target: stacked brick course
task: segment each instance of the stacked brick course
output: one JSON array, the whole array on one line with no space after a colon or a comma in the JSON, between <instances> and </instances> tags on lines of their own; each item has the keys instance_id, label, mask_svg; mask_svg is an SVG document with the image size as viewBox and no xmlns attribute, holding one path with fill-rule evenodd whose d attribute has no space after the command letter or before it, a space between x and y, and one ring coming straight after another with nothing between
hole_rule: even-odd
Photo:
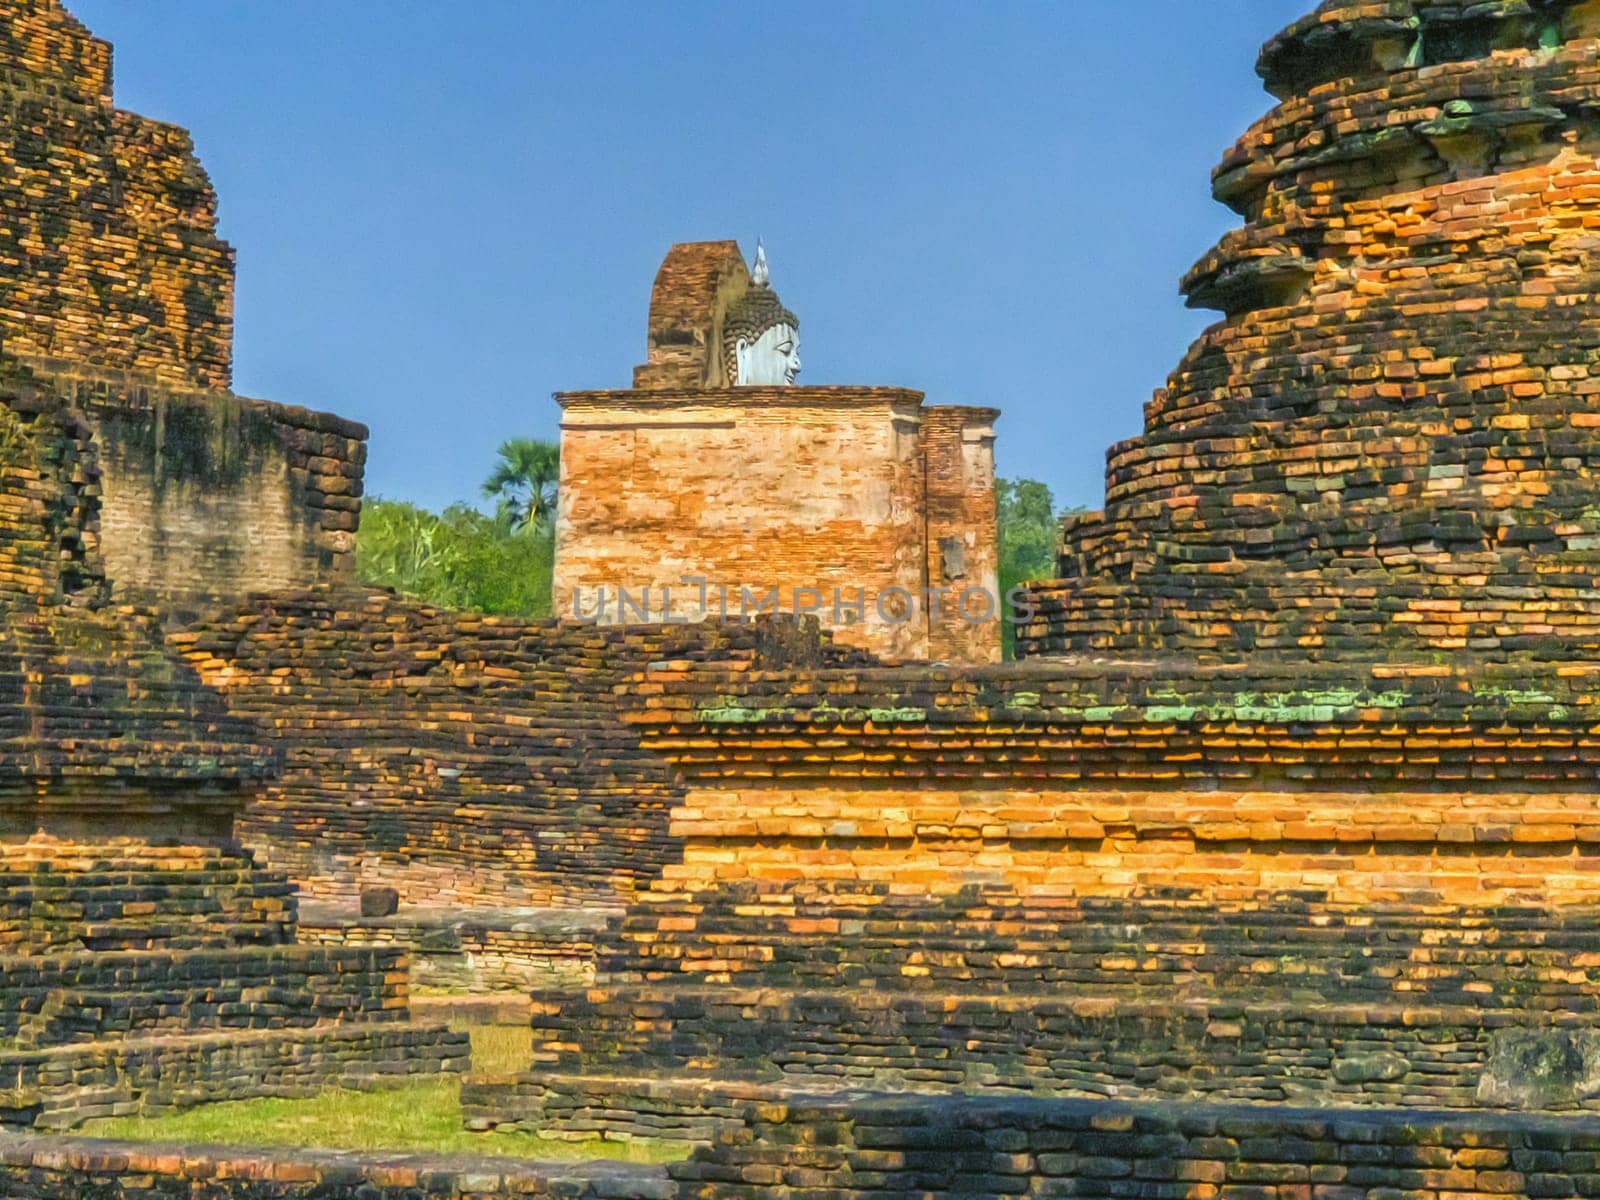
<instances>
[{"instance_id":1,"label":"stacked brick course","mask_svg":"<svg viewBox=\"0 0 1600 1200\"><path fill-rule=\"evenodd\" d=\"M679 855L666 818L682 789L664 760L641 749L637 734L619 720L614 690L652 661L785 661L797 651L823 662L814 626L807 645L779 645L767 623L605 628L444 612L377 592L315 591L273 596L173 636L172 643L205 680L226 695L234 713L255 718L285 753L285 773L260 793L242 825L242 836L298 881L308 896L351 898L367 883L395 886L407 902L615 905Z\"/></svg>"},{"instance_id":2,"label":"stacked brick course","mask_svg":"<svg viewBox=\"0 0 1600 1200\"><path fill-rule=\"evenodd\" d=\"M758 1194L775 1198L921 1196L1230 1196L1291 1200L1297 1197L1580 1196L1593 1192L1600 1137L1593 1125L1533 1117L1358 1113L1160 1104L1109 1105L1067 1100L1041 1101L862 1095L848 1099L814 1099L747 1107L750 1128L668 1169L684 1195L719 1200Z\"/></svg>"}]
</instances>

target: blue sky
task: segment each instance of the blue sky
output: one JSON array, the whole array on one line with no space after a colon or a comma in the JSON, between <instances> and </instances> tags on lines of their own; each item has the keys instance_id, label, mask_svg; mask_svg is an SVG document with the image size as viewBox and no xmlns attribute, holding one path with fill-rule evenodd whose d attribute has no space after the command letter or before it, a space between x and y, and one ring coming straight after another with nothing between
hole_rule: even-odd
<instances>
[{"instance_id":1,"label":"blue sky","mask_svg":"<svg viewBox=\"0 0 1600 1200\"><path fill-rule=\"evenodd\" d=\"M1000 471L1048 481L1062 504L1100 505L1106 444L1140 431L1142 406L1211 316L1183 309L1175 281L1237 219L1209 198L1209 171L1227 145L1272 104L1252 72L1259 43L1312 5L1311 0L1157 0L1127 7L1076 0L862 0L801 4L496 0L66 0L93 31L115 43L118 104L189 127L221 193L222 233L240 249L236 390L355 417L373 427L368 492L437 506L474 496L503 437L556 435L555 390L626 385L643 355L649 284L672 241L765 237L779 294L802 317L806 382L911 386L938 402L1000 406Z\"/></svg>"}]
</instances>

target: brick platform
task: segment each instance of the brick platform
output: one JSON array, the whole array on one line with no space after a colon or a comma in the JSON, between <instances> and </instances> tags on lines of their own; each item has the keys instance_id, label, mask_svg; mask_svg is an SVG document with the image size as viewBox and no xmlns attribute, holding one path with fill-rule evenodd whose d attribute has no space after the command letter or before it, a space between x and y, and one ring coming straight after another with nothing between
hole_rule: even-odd
<instances>
[{"instance_id":1,"label":"brick platform","mask_svg":"<svg viewBox=\"0 0 1600 1200\"><path fill-rule=\"evenodd\" d=\"M1438 896L1463 904L1585 904L1600 901L1600 861L1588 849L1600 832L1592 785L1600 758L1588 721L1597 692L1591 667L1577 663L1537 677L1502 667L1191 668L1172 663L1108 667L1043 664L977 671L924 668L790 672L726 671L690 663L663 663L642 676L625 711L645 747L672 760L688 786L670 827L683 840L682 861L666 867L661 888L700 891L734 881L861 880L931 894L982 884L1078 894L1137 895L1176 886L1230 899L1310 887L1350 900Z\"/></svg>"}]
</instances>

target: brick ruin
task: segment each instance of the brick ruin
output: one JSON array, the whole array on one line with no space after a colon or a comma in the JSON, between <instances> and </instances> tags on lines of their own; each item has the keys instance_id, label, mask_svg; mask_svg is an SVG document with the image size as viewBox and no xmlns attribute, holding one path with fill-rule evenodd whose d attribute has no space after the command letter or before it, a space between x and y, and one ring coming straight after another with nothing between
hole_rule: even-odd
<instances>
[{"instance_id":1,"label":"brick ruin","mask_svg":"<svg viewBox=\"0 0 1600 1200\"><path fill-rule=\"evenodd\" d=\"M467 1062L465 1035L409 1020L407 958L402 948L303 948L295 945L296 897L286 876L261 869L235 836L235 824L257 788L278 770L278 753L165 645L158 613L114 601L99 548L102 489L93 423L23 375L0 380L0 506L6 515L0 548L0 839L0 1128L62 1129L111 1113L151 1113L208 1100L264 1095L310 1095L330 1085L459 1068Z\"/></svg>"},{"instance_id":2,"label":"brick ruin","mask_svg":"<svg viewBox=\"0 0 1600 1200\"><path fill-rule=\"evenodd\" d=\"M602 628L444 612L373 591L276 593L169 636L171 646L242 716L254 718L284 753L283 771L261 788L241 823L241 834L310 898L351 901L363 887L392 886L406 903L433 907L614 908L681 856L681 841L669 834L668 815L684 795L680 779L619 715L614 694L653 661L717 661L737 669L788 664L808 648L811 662L857 659L814 638L810 648L791 645L756 624Z\"/></svg>"},{"instance_id":3,"label":"brick ruin","mask_svg":"<svg viewBox=\"0 0 1600 1200\"><path fill-rule=\"evenodd\" d=\"M348 584L313 554L207 597L162 591L117 525L118 419L154 432L168 419L72 379L128 371L225 415L236 402L176 351L157 372L115 334L70 366L19 353L0 386L0 687L0 1122L59 1129L106 1107L157 1110L223 1094L462 1066L460 1036L406 1018L414 949L449 987L495 982L532 994L534 1051L526 1071L462 1083L468 1128L681 1140L697 1148L671 1167L560 1168L312 1153L157 1152L49 1137L0 1136L0 1189L33 1196L472 1197L1305 1196L1578 1196L1600 1189L1600 866L1591 528L1588 231L1600 221L1592 127L1600 82L1600 7L1590 0L1332 0L1267 44L1260 70L1280 104L1227 158L1216 185L1248 221L1189 277L1189 296L1224 312L1148 410L1145 435L1112 450L1106 511L1071 521L1018 664L994 665L970 646L867 643L805 623L539 623L442 612ZM563 538L653 528L641 571L744 563L812 587L819 561L938 573L942 541L977 528L988 448L972 417L893 390L728 387L718 315L751 283L736 246L676 247L652 297L649 356L629 392L564 394ZM30 103L112 117L107 96L79 84L107 54L50 0L0 0L8 85ZM844 471L921 507L900 534L818 513L751 548L680 507L717 485L766 520ZM293 447L333 514L358 511L363 430L267 405L255 411ZM159 491L176 512L261 485L248 432L210 442L238 482ZM380 884L402 898L393 917L352 917L355 894Z\"/></svg>"},{"instance_id":4,"label":"brick ruin","mask_svg":"<svg viewBox=\"0 0 1600 1200\"><path fill-rule=\"evenodd\" d=\"M744 615L772 602L783 612L812 611L840 642L896 660L998 661L1000 654L993 446L997 410L925 405L922 393L890 387L727 387L721 324L730 304L751 286L742 253L734 242L678 244L666 255L651 294L648 362L636 369L633 390L562 392L561 479L554 592L558 615L591 617L606 623Z\"/></svg>"},{"instance_id":5,"label":"brick ruin","mask_svg":"<svg viewBox=\"0 0 1600 1200\"><path fill-rule=\"evenodd\" d=\"M10 0L0 8L0 103L7 116L0 144L0 357L32 369L34 385L58 396L94 425L99 448L104 557L120 592L182 610L214 597L347 578L351 568L367 430L358 423L231 394L235 251L217 236L217 196L185 130L116 109L111 95L111 46L93 37L55 0Z\"/></svg>"},{"instance_id":6,"label":"brick ruin","mask_svg":"<svg viewBox=\"0 0 1600 1200\"><path fill-rule=\"evenodd\" d=\"M1058 581L1040 588L1041 616L1018 636L1031 655L1344 658L1594 658L1600 621L1595 592L1600 515L1594 504L1598 331L1591 317L1600 280L1600 249L1593 238L1597 134L1589 114L1600 74L1594 46L1600 19L1589 3L1327 4L1265 45L1258 70L1280 103L1228 152L1212 177L1215 196L1246 219L1184 277L1189 304L1223 312L1145 409L1145 432L1109 450L1104 510L1067 520Z\"/></svg>"},{"instance_id":7,"label":"brick ruin","mask_svg":"<svg viewBox=\"0 0 1600 1200\"><path fill-rule=\"evenodd\" d=\"M1260 71L1280 103L1228 156L1215 183L1249 222L1187 277L1189 298L1224 312L1147 409L1145 435L1110 450L1106 510L1066 522L1059 580L1039 586L1017 666L730 670L719 664L653 663L623 703L623 719L676 768L687 790L670 823L683 851L596 942L596 985L535 992L535 1058L523 1076L468 1082L468 1118L483 1126L712 1140L672 1175L686 1195L1580 1195L1592 1189L1600 878L1597 859L1593 545L1592 227L1600 221L1592 114L1600 23L1593 3L1329 2L1266 45Z\"/></svg>"}]
</instances>

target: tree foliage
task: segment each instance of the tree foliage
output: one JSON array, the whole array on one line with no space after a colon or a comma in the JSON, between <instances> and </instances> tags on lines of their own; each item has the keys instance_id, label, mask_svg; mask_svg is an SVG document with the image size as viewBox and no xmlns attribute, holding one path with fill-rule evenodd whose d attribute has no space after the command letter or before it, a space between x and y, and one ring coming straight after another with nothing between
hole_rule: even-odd
<instances>
[{"instance_id":1,"label":"tree foliage","mask_svg":"<svg viewBox=\"0 0 1600 1200\"><path fill-rule=\"evenodd\" d=\"M516 532L549 535L553 530L556 511L560 453L558 445L537 439L513 438L502 443L498 450L499 461L481 489L484 496L497 502L497 517Z\"/></svg>"},{"instance_id":2,"label":"tree foliage","mask_svg":"<svg viewBox=\"0 0 1600 1200\"><path fill-rule=\"evenodd\" d=\"M1060 520L1051 491L1044 483L1031 479L1001 480L996 483L998 526L998 565L999 587L1003 597L1019 584L1054 578L1057 572L1057 553L1060 541ZM1008 619L1004 622L1002 635L1005 654L1008 659L1014 656L1014 622Z\"/></svg>"},{"instance_id":3,"label":"tree foliage","mask_svg":"<svg viewBox=\"0 0 1600 1200\"><path fill-rule=\"evenodd\" d=\"M507 521L458 504L437 515L407 503L373 498L364 503L357 545L357 571L364 583L391 588L408 597L446 608L475 610L490 614L536 618L551 616L553 536L536 528L522 532Z\"/></svg>"}]
</instances>

